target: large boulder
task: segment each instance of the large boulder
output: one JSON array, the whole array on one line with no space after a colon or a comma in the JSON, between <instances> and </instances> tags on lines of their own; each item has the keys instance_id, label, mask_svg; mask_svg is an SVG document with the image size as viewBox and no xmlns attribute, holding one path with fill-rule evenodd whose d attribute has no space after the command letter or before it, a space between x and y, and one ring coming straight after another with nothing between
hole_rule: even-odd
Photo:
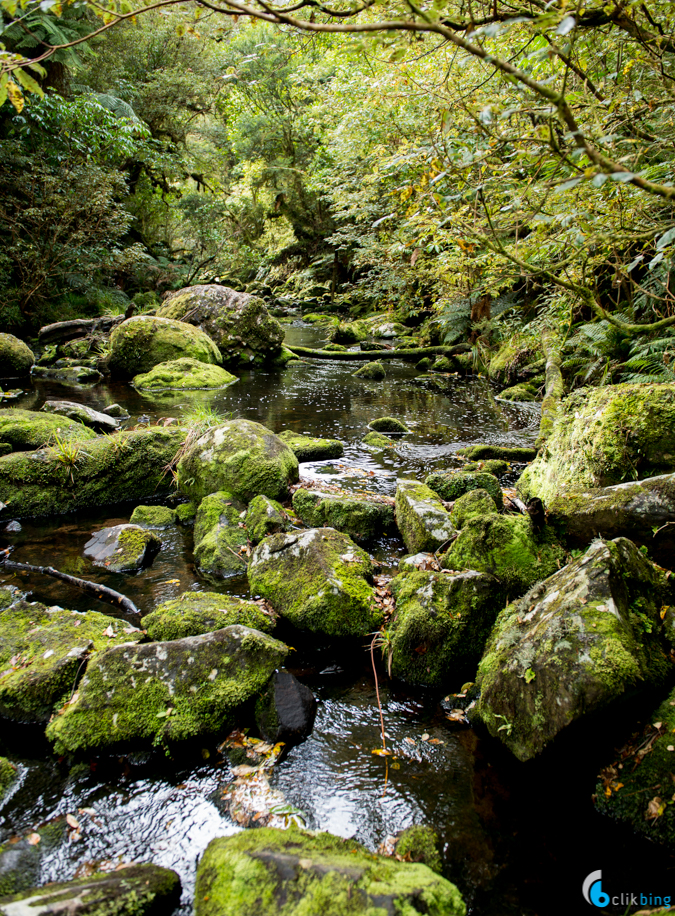
<instances>
[{"instance_id":1,"label":"large boulder","mask_svg":"<svg viewBox=\"0 0 675 916\"><path fill-rule=\"evenodd\" d=\"M274 671L282 662L289 650L284 644L261 632L239 625L232 625L211 633L165 642L118 647L96 655L90 662L76 694L47 727L47 737L54 742L57 753L71 753L123 746L151 747L219 732L232 723L235 710L263 689Z\"/></svg>"},{"instance_id":2,"label":"large boulder","mask_svg":"<svg viewBox=\"0 0 675 916\"><path fill-rule=\"evenodd\" d=\"M633 480L675 471L675 384L622 384L595 388L579 389L563 401L551 433L537 459L525 470L518 483L518 489L524 497L539 497L547 504L555 498L590 489L618 484L629 478Z\"/></svg>"},{"instance_id":3,"label":"large boulder","mask_svg":"<svg viewBox=\"0 0 675 916\"><path fill-rule=\"evenodd\" d=\"M167 641L205 634L232 625L237 624L267 633L272 631L276 622L276 618L256 603L232 596L211 592L186 592L177 598L168 600L162 603L150 613L142 618L141 623L149 638L155 641Z\"/></svg>"},{"instance_id":4,"label":"large boulder","mask_svg":"<svg viewBox=\"0 0 675 916\"><path fill-rule=\"evenodd\" d=\"M179 390L218 389L226 387L238 381L237 377L228 372L219 366L206 363L190 357L181 358L160 363L152 368L149 372L137 375L133 378L132 384L137 388L143 390Z\"/></svg>"},{"instance_id":5,"label":"large boulder","mask_svg":"<svg viewBox=\"0 0 675 916\"><path fill-rule=\"evenodd\" d=\"M285 430L279 433L279 438L289 446L296 456L299 462L315 461L340 458L344 452L344 445L340 440L312 437L289 430Z\"/></svg>"},{"instance_id":6,"label":"large boulder","mask_svg":"<svg viewBox=\"0 0 675 916\"><path fill-rule=\"evenodd\" d=\"M305 524L314 527L327 526L347 534L358 542L367 542L381 536L395 527L394 508L387 499L376 495L354 494L346 491L338 492L326 492L299 487L294 493L292 502L294 511Z\"/></svg>"},{"instance_id":7,"label":"large boulder","mask_svg":"<svg viewBox=\"0 0 675 916\"><path fill-rule=\"evenodd\" d=\"M202 500L196 515L194 533L194 555L197 568L201 573L211 578L228 578L245 572L247 562L246 554L242 554L242 548L247 548L247 533L241 518L245 507L226 491L222 490L207 496Z\"/></svg>"},{"instance_id":8,"label":"large boulder","mask_svg":"<svg viewBox=\"0 0 675 916\"><path fill-rule=\"evenodd\" d=\"M396 521L407 549L412 553L436 550L449 541L457 532L439 496L428 487L414 480L398 479L397 484L395 507Z\"/></svg>"},{"instance_id":9,"label":"large boulder","mask_svg":"<svg viewBox=\"0 0 675 916\"><path fill-rule=\"evenodd\" d=\"M472 677L494 622L502 606L499 587L492 576L473 571L458 573L426 571L403 566L404 571L393 579L390 588L396 600L396 609L386 631L390 641L391 669L393 675L413 684L442 688L452 678Z\"/></svg>"},{"instance_id":10,"label":"large boulder","mask_svg":"<svg viewBox=\"0 0 675 916\"><path fill-rule=\"evenodd\" d=\"M266 689L262 693L256 704L256 723L263 738L272 745L279 742L292 743L302 740L311 734L317 708L317 701L311 690L288 671L283 670L275 672Z\"/></svg>"},{"instance_id":11,"label":"large boulder","mask_svg":"<svg viewBox=\"0 0 675 916\"><path fill-rule=\"evenodd\" d=\"M276 534L265 539L253 550L248 570L251 592L267 599L275 611L299 628L331 636L362 636L375 630L383 616L375 603L372 585L372 564L369 555L354 544L349 537L330 528L320 528L286 534Z\"/></svg>"},{"instance_id":12,"label":"large boulder","mask_svg":"<svg viewBox=\"0 0 675 916\"><path fill-rule=\"evenodd\" d=\"M154 427L95 438L82 442L80 449L52 447L31 452L20 452L0 457L0 501L8 505L4 514L13 517L52 515L150 497L168 495L172 489L171 479L166 470L184 441L185 431L179 428ZM87 435L92 432L81 426ZM49 415L37 414L46 419Z\"/></svg>"},{"instance_id":13,"label":"large boulder","mask_svg":"<svg viewBox=\"0 0 675 916\"><path fill-rule=\"evenodd\" d=\"M221 364L221 354L213 340L201 330L183 322L152 316L137 316L126 320L116 327L110 336L110 353L108 364L111 373L115 378L130 379L149 371L159 364L187 357L209 364Z\"/></svg>"},{"instance_id":14,"label":"large boulder","mask_svg":"<svg viewBox=\"0 0 675 916\"><path fill-rule=\"evenodd\" d=\"M11 334L0 333L0 378L15 378L28 376L35 361L34 354L26 344Z\"/></svg>"},{"instance_id":15,"label":"large boulder","mask_svg":"<svg viewBox=\"0 0 675 916\"><path fill-rule=\"evenodd\" d=\"M427 476L425 484L436 493L445 501L453 501L470 491L479 489L487 491L494 500L494 508L500 511L503 507L503 497L499 482L493 474L484 471L470 472L458 470L460 471L436 471Z\"/></svg>"},{"instance_id":16,"label":"large boulder","mask_svg":"<svg viewBox=\"0 0 675 916\"><path fill-rule=\"evenodd\" d=\"M176 510L166 506L156 505L150 506L138 505L134 510L130 519L130 524L150 529L164 529L173 526L176 522Z\"/></svg>"},{"instance_id":17,"label":"large boulder","mask_svg":"<svg viewBox=\"0 0 675 916\"><path fill-rule=\"evenodd\" d=\"M491 734L499 738L521 761L539 754L559 733L581 717L597 711L633 692L663 683L672 668L661 631L661 608L669 602L666 576L639 552L633 543L621 537L613 541L596 540L583 556L536 586L520 600L506 607L500 614L480 665L477 681L481 691L478 712Z\"/></svg>"},{"instance_id":18,"label":"large boulder","mask_svg":"<svg viewBox=\"0 0 675 916\"><path fill-rule=\"evenodd\" d=\"M136 642L144 634L125 622L94 611L82 613L20 600L0 611L0 715L17 721L28 722L47 721L58 704L68 700L83 669L83 663L92 652L98 652L117 645Z\"/></svg>"},{"instance_id":19,"label":"large boulder","mask_svg":"<svg viewBox=\"0 0 675 916\"><path fill-rule=\"evenodd\" d=\"M84 548L84 556L92 561L93 565L103 567L112 572L124 572L137 571L151 564L161 545L161 540L151 531L135 524L122 524L105 528L94 533Z\"/></svg>"},{"instance_id":20,"label":"large boulder","mask_svg":"<svg viewBox=\"0 0 675 916\"><path fill-rule=\"evenodd\" d=\"M193 501L200 502L206 496L220 490L226 490L245 503L260 494L276 499L284 499L288 494L288 487L299 480L298 460L289 447L275 434L260 424L252 421L239 419L228 421L209 430L188 448L178 464L178 477L180 490Z\"/></svg>"},{"instance_id":21,"label":"large boulder","mask_svg":"<svg viewBox=\"0 0 675 916\"><path fill-rule=\"evenodd\" d=\"M0 443L6 444L15 452L35 450L47 446L54 446L58 449L60 443L83 442L95 439L95 433L81 423L66 417L13 408L2 408L0 412Z\"/></svg>"},{"instance_id":22,"label":"large boulder","mask_svg":"<svg viewBox=\"0 0 675 916\"><path fill-rule=\"evenodd\" d=\"M215 284L208 284L185 288L169 294L157 314L161 317L183 321L198 326L214 340L220 349L225 363L242 366L273 359L280 352L284 336L283 330L277 320L270 315L262 299Z\"/></svg>"},{"instance_id":23,"label":"large boulder","mask_svg":"<svg viewBox=\"0 0 675 916\"><path fill-rule=\"evenodd\" d=\"M107 414L95 410L85 405L74 402L59 400L47 400L40 410L70 419L100 432L112 433L116 431L120 424L118 420Z\"/></svg>"},{"instance_id":24,"label":"large boulder","mask_svg":"<svg viewBox=\"0 0 675 916\"><path fill-rule=\"evenodd\" d=\"M353 840L345 840L325 833L309 834L294 828L287 830L266 827L212 840L199 862L195 895L195 916L250 916L253 912L259 916L306 916L318 914L322 916L378 916L388 914L439 916L465 916L465 906L456 887L423 864L402 862L373 854Z\"/></svg>"}]
</instances>

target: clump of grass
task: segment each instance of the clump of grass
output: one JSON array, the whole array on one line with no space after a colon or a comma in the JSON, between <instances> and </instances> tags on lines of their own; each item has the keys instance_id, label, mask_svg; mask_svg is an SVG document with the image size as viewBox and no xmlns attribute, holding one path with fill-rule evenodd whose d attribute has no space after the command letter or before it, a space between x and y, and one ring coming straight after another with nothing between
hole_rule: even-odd
<instances>
[{"instance_id":1,"label":"clump of grass","mask_svg":"<svg viewBox=\"0 0 675 916\"><path fill-rule=\"evenodd\" d=\"M67 440L62 439L55 431L53 438L54 441L50 448L53 456L56 460L67 468L70 483L74 485L74 472L77 466L82 459L90 456L82 447L81 443L77 441Z\"/></svg>"},{"instance_id":2,"label":"clump of grass","mask_svg":"<svg viewBox=\"0 0 675 916\"><path fill-rule=\"evenodd\" d=\"M181 459L190 449L196 441L210 429L234 418L234 414L230 412L220 413L209 407L198 406L187 412L181 422L181 426L187 429L187 434L181 446L168 464L164 467L164 474L169 473L177 485L177 467Z\"/></svg>"}]
</instances>

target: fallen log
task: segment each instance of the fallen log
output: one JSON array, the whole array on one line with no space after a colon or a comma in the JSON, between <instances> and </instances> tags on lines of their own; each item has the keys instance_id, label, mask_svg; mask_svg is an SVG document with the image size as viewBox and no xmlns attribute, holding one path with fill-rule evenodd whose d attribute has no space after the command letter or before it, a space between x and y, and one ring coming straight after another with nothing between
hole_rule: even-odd
<instances>
[{"instance_id":1,"label":"fallen log","mask_svg":"<svg viewBox=\"0 0 675 916\"><path fill-rule=\"evenodd\" d=\"M105 333L109 332L114 326L124 320L126 316L105 316L100 318L90 319L77 319L55 323L42 327L38 333L38 339L41 345L51 344L56 342L61 343L77 338L89 335L99 331Z\"/></svg>"},{"instance_id":2,"label":"fallen log","mask_svg":"<svg viewBox=\"0 0 675 916\"><path fill-rule=\"evenodd\" d=\"M62 572L50 566L45 567L22 563L5 559L0 561L3 568L24 572L43 574L61 580L90 594L99 600L117 607L134 623L140 622L141 613L129 598L106 586L91 582Z\"/></svg>"},{"instance_id":3,"label":"fallen log","mask_svg":"<svg viewBox=\"0 0 675 916\"><path fill-rule=\"evenodd\" d=\"M337 351L315 350L298 346L288 348L298 357L305 358L350 361L354 360L367 361L375 361L383 359L400 359L408 361L416 361L425 357L440 356L453 356L472 350L468 344L459 344L452 347L438 346L420 348L367 351Z\"/></svg>"}]
</instances>

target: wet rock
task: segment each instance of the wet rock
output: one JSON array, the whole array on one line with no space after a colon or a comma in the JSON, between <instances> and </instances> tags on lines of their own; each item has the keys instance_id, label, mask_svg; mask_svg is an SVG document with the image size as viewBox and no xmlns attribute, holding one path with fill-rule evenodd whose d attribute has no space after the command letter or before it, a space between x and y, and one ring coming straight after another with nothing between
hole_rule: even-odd
<instances>
[{"instance_id":1,"label":"wet rock","mask_svg":"<svg viewBox=\"0 0 675 916\"><path fill-rule=\"evenodd\" d=\"M370 421L369 428L375 432L386 433L409 433L408 427L400 419L389 417L381 417Z\"/></svg>"},{"instance_id":2,"label":"wet rock","mask_svg":"<svg viewBox=\"0 0 675 916\"><path fill-rule=\"evenodd\" d=\"M665 576L628 540L621 538L610 541L595 541L583 556L546 579L501 612L479 667L477 683L481 690L478 713L493 736L498 737L520 760L527 760L539 754L561 731L580 718L604 708L627 694L663 683L672 667L661 631L660 610L668 594Z\"/></svg>"},{"instance_id":3,"label":"wet rock","mask_svg":"<svg viewBox=\"0 0 675 916\"><path fill-rule=\"evenodd\" d=\"M376 449L395 449L395 444L389 437L377 432L370 432L363 437L363 443L370 447Z\"/></svg>"},{"instance_id":4,"label":"wet rock","mask_svg":"<svg viewBox=\"0 0 675 916\"><path fill-rule=\"evenodd\" d=\"M299 487L293 495L293 509L303 522L312 527L326 526L345 533L358 542L369 542L395 527L394 507L384 499L378 499L374 494L370 499L363 494L356 495L345 491L336 493Z\"/></svg>"},{"instance_id":5,"label":"wet rock","mask_svg":"<svg viewBox=\"0 0 675 916\"><path fill-rule=\"evenodd\" d=\"M541 400L540 399L535 388L524 385L517 385L500 391L497 397L503 400L518 402L529 402Z\"/></svg>"},{"instance_id":6,"label":"wet rock","mask_svg":"<svg viewBox=\"0 0 675 916\"><path fill-rule=\"evenodd\" d=\"M323 833L309 834L295 828L281 830L268 827L212 840L199 863L195 896L196 916L245 916L260 911L260 899L270 901L265 905L269 913L283 912L285 916L347 912L352 916L380 913L404 913L408 916L423 912L430 916L465 916L465 907L457 888L423 864L399 862L372 854L358 843Z\"/></svg>"},{"instance_id":7,"label":"wet rock","mask_svg":"<svg viewBox=\"0 0 675 916\"><path fill-rule=\"evenodd\" d=\"M512 462L528 462L533 460L538 455L538 450L533 447L511 447L482 444L461 448L457 452L458 455L463 455L472 460L497 459Z\"/></svg>"},{"instance_id":8,"label":"wet rock","mask_svg":"<svg viewBox=\"0 0 675 916\"><path fill-rule=\"evenodd\" d=\"M381 323L377 322L371 322L372 330L372 336L376 338L385 339L391 339L406 334L406 330L405 326L397 322L385 321Z\"/></svg>"},{"instance_id":9,"label":"wet rock","mask_svg":"<svg viewBox=\"0 0 675 916\"><path fill-rule=\"evenodd\" d=\"M11 895L15 895L34 887L40 883L43 859L56 850L65 840L67 829L65 817L54 820L38 828L26 836L13 838L0 847L0 901L5 900ZM34 911L27 910L28 916L38 916ZM0 908L0 914L4 913ZM16 916L15 910L12 916Z\"/></svg>"},{"instance_id":10,"label":"wet rock","mask_svg":"<svg viewBox=\"0 0 675 916\"><path fill-rule=\"evenodd\" d=\"M101 432L114 432L119 426L119 421L110 416L83 405L73 402L48 400L40 410L57 415L67 417L86 426Z\"/></svg>"},{"instance_id":11,"label":"wet rock","mask_svg":"<svg viewBox=\"0 0 675 916\"><path fill-rule=\"evenodd\" d=\"M329 342L321 348L329 352L346 352L348 348L345 345L332 342Z\"/></svg>"},{"instance_id":12,"label":"wet rock","mask_svg":"<svg viewBox=\"0 0 675 916\"><path fill-rule=\"evenodd\" d=\"M547 528L540 534L535 534L529 517L499 515L495 513L469 519L465 522L459 535L440 562L444 568L456 570L472 569L487 573L497 578L511 596L520 595L536 582L551 575L565 563L566 557L565 551L557 542L551 529Z\"/></svg>"},{"instance_id":13,"label":"wet rock","mask_svg":"<svg viewBox=\"0 0 675 916\"><path fill-rule=\"evenodd\" d=\"M352 345L366 339L368 332L367 326L362 322L357 321L348 323L340 323L333 327L330 332L330 338L331 342L345 345Z\"/></svg>"},{"instance_id":14,"label":"wet rock","mask_svg":"<svg viewBox=\"0 0 675 916\"><path fill-rule=\"evenodd\" d=\"M289 446L295 455L299 462L324 460L340 458L344 453L344 445L340 440L311 437L288 430L285 430L279 434L279 438Z\"/></svg>"},{"instance_id":15,"label":"wet rock","mask_svg":"<svg viewBox=\"0 0 675 916\"><path fill-rule=\"evenodd\" d=\"M375 604L372 585L372 564L368 554L356 546L349 537L330 528L320 528L268 537L253 551L248 571L251 592L265 597L277 612L299 628L332 636L362 636L373 631L381 620L382 614Z\"/></svg>"},{"instance_id":16,"label":"wet rock","mask_svg":"<svg viewBox=\"0 0 675 916\"><path fill-rule=\"evenodd\" d=\"M170 913L180 900L181 886L179 876L173 871L149 864L128 866L113 872L99 872L88 877L60 883L52 883L42 887L33 887L11 896L0 897L0 916L28 916L32 913L66 913L70 916L93 916L99 912L111 916L141 916L163 912Z\"/></svg>"},{"instance_id":17,"label":"wet rock","mask_svg":"<svg viewBox=\"0 0 675 916\"><path fill-rule=\"evenodd\" d=\"M453 359L445 356L438 356L431 366L431 371L434 372L449 373L457 371L457 365Z\"/></svg>"},{"instance_id":18,"label":"wet rock","mask_svg":"<svg viewBox=\"0 0 675 916\"><path fill-rule=\"evenodd\" d=\"M646 478L675 470L675 384L623 384L577 390L563 401L551 432L539 456L523 473L518 483L518 489L525 498L537 496L547 504L557 497L621 483L627 478Z\"/></svg>"},{"instance_id":19,"label":"wet rock","mask_svg":"<svg viewBox=\"0 0 675 916\"><path fill-rule=\"evenodd\" d=\"M116 327L110 336L110 355L107 363L114 378L130 379L149 371L159 364L189 356L205 364L220 364L222 360L217 346L203 331L184 322L149 316L137 316L126 320Z\"/></svg>"},{"instance_id":20,"label":"wet rock","mask_svg":"<svg viewBox=\"0 0 675 916\"><path fill-rule=\"evenodd\" d=\"M256 703L256 722L261 735L267 741L273 744L278 742L295 743L304 739L311 734L317 709L317 702L311 690L289 672L282 670L276 672Z\"/></svg>"},{"instance_id":21,"label":"wet rock","mask_svg":"<svg viewBox=\"0 0 675 916\"><path fill-rule=\"evenodd\" d=\"M426 372L430 370L432 366L434 361L429 357L425 357L420 359L416 365L416 369L421 372Z\"/></svg>"},{"instance_id":22,"label":"wet rock","mask_svg":"<svg viewBox=\"0 0 675 916\"><path fill-rule=\"evenodd\" d=\"M442 863L439 851L439 838L433 828L423 825L414 825L401 831L395 842L394 851L395 856L401 860L408 862L420 862L426 865L433 871L438 873L442 872Z\"/></svg>"},{"instance_id":23,"label":"wet rock","mask_svg":"<svg viewBox=\"0 0 675 916\"><path fill-rule=\"evenodd\" d=\"M139 505L134 510L130 519L130 524L139 526L145 528L156 528L161 529L171 527L176 521L176 511L166 506L147 506Z\"/></svg>"},{"instance_id":24,"label":"wet rock","mask_svg":"<svg viewBox=\"0 0 675 916\"><path fill-rule=\"evenodd\" d=\"M231 723L238 707L259 693L289 651L284 644L261 632L237 624L210 633L172 641L117 647L95 656L91 661L75 695L67 706L49 723L46 734L54 742L57 753L73 753L120 746L143 747L162 745L220 731Z\"/></svg>"},{"instance_id":25,"label":"wet rock","mask_svg":"<svg viewBox=\"0 0 675 916\"><path fill-rule=\"evenodd\" d=\"M131 383L137 388L143 390L177 390L218 389L226 387L238 381L237 377L216 365L211 365L190 357L185 357L157 364L147 373L136 375Z\"/></svg>"},{"instance_id":26,"label":"wet rock","mask_svg":"<svg viewBox=\"0 0 675 916\"><path fill-rule=\"evenodd\" d=\"M0 611L0 715L16 721L29 722L47 721L55 706L69 698L84 668L82 663L91 653L103 650L112 645L137 641L143 633L125 622L94 611L82 613L20 600Z\"/></svg>"},{"instance_id":27,"label":"wet rock","mask_svg":"<svg viewBox=\"0 0 675 916\"><path fill-rule=\"evenodd\" d=\"M103 567L112 572L122 572L135 571L150 565L161 547L161 541L153 532L134 524L123 524L106 528L94 533L84 548L84 556L91 560L94 565Z\"/></svg>"},{"instance_id":28,"label":"wet rock","mask_svg":"<svg viewBox=\"0 0 675 916\"><path fill-rule=\"evenodd\" d=\"M102 410L103 413L119 420L126 420L130 418L130 414L120 405L115 403L106 407Z\"/></svg>"},{"instance_id":29,"label":"wet rock","mask_svg":"<svg viewBox=\"0 0 675 916\"><path fill-rule=\"evenodd\" d=\"M376 361L367 363L353 373L354 377L363 378L369 380L375 380L377 381L385 379L385 371L381 362Z\"/></svg>"},{"instance_id":30,"label":"wet rock","mask_svg":"<svg viewBox=\"0 0 675 916\"><path fill-rule=\"evenodd\" d=\"M260 424L240 419L226 422L209 430L192 445L183 456L178 465L179 487L190 499L199 502L207 495L225 489L246 503L259 493L275 500L287 498L289 486L299 480L298 461L290 448L280 438Z\"/></svg>"},{"instance_id":31,"label":"wet rock","mask_svg":"<svg viewBox=\"0 0 675 916\"><path fill-rule=\"evenodd\" d=\"M92 384L100 381L103 377L101 372L94 368L89 366L66 366L50 368L36 365L32 370L32 377L40 379L52 379L66 384L70 384L78 386Z\"/></svg>"},{"instance_id":32,"label":"wet rock","mask_svg":"<svg viewBox=\"0 0 675 916\"><path fill-rule=\"evenodd\" d=\"M469 491L457 499L451 511L450 516L452 522L457 528L461 529L466 522L473 518L479 518L488 515L494 514L495 508L495 503L493 498L487 490L481 489L475 489Z\"/></svg>"},{"instance_id":33,"label":"wet rock","mask_svg":"<svg viewBox=\"0 0 675 916\"><path fill-rule=\"evenodd\" d=\"M213 592L185 592L180 597L163 602L149 614L142 618L141 625L147 632L149 638L155 641L168 641L204 634L236 624L267 633L275 629L276 617L262 608L255 602Z\"/></svg>"},{"instance_id":34,"label":"wet rock","mask_svg":"<svg viewBox=\"0 0 675 916\"><path fill-rule=\"evenodd\" d=\"M158 312L158 316L189 322L193 325L197 325L213 339L220 349L225 363L244 366L254 362L262 362L273 358L281 350L284 334L279 322L270 315L262 299L215 284L189 287L169 294Z\"/></svg>"},{"instance_id":35,"label":"wet rock","mask_svg":"<svg viewBox=\"0 0 675 916\"><path fill-rule=\"evenodd\" d=\"M383 348L382 344L374 341L361 341L359 345L360 351L364 352L368 352L381 351Z\"/></svg>"},{"instance_id":36,"label":"wet rock","mask_svg":"<svg viewBox=\"0 0 675 916\"><path fill-rule=\"evenodd\" d=\"M95 438L94 432L76 421L63 417L14 408L2 408L0 412L0 442L9 444L14 452L28 451L48 446L58 446L59 439L62 443L76 442L86 442Z\"/></svg>"},{"instance_id":37,"label":"wet rock","mask_svg":"<svg viewBox=\"0 0 675 916\"><path fill-rule=\"evenodd\" d=\"M8 789L14 784L18 777L18 773L16 768L6 757L0 757L0 804Z\"/></svg>"},{"instance_id":38,"label":"wet rock","mask_svg":"<svg viewBox=\"0 0 675 916\"><path fill-rule=\"evenodd\" d=\"M390 643L392 674L411 684L438 687L446 686L450 679L473 674L498 613L503 605L498 584L493 577L474 571L455 573L417 570L404 567L401 574L391 581L391 590L396 600L396 610L386 630Z\"/></svg>"},{"instance_id":39,"label":"wet rock","mask_svg":"<svg viewBox=\"0 0 675 916\"><path fill-rule=\"evenodd\" d=\"M286 531L291 527L291 522L287 514L279 503L265 496L261 495L255 497L248 506L245 522L248 538L253 544L257 544L266 537L275 533Z\"/></svg>"},{"instance_id":40,"label":"wet rock","mask_svg":"<svg viewBox=\"0 0 675 916\"><path fill-rule=\"evenodd\" d=\"M194 524L195 519L198 507L195 503L189 502L178 504L175 513L175 517L178 524L186 526Z\"/></svg>"},{"instance_id":41,"label":"wet rock","mask_svg":"<svg viewBox=\"0 0 675 916\"><path fill-rule=\"evenodd\" d=\"M198 508L195 520L194 539L194 556L196 565L200 573L212 578L226 578L241 574L245 571L247 563L247 554L241 550L248 545L247 533L241 517L245 507L229 492L222 490L204 498Z\"/></svg>"},{"instance_id":42,"label":"wet rock","mask_svg":"<svg viewBox=\"0 0 675 916\"><path fill-rule=\"evenodd\" d=\"M11 334L0 333L0 378L15 378L28 376L35 361L34 354L26 344Z\"/></svg>"},{"instance_id":43,"label":"wet rock","mask_svg":"<svg viewBox=\"0 0 675 916\"><path fill-rule=\"evenodd\" d=\"M479 489L487 491L494 501L494 509L501 510L503 506L503 498L499 481L491 474L483 471L475 472L467 472L461 471L437 471L427 476L425 484L446 501L453 501L468 492Z\"/></svg>"},{"instance_id":44,"label":"wet rock","mask_svg":"<svg viewBox=\"0 0 675 916\"><path fill-rule=\"evenodd\" d=\"M110 505L131 500L168 495L171 491L171 480L165 469L175 456L185 437L185 431L179 428L154 428L120 433L113 435L93 438L84 442L79 450L66 451L52 448L6 455L0 458L0 500L8 505L5 513L15 517L36 516L66 513L81 508ZM93 435L90 430L78 424L86 435ZM42 419L55 419L46 414L38 414Z\"/></svg>"},{"instance_id":45,"label":"wet rock","mask_svg":"<svg viewBox=\"0 0 675 916\"><path fill-rule=\"evenodd\" d=\"M396 522L407 549L414 554L420 551L435 551L450 540L456 533L449 514L436 494L428 487L416 481L399 479L397 485L395 504Z\"/></svg>"}]
</instances>

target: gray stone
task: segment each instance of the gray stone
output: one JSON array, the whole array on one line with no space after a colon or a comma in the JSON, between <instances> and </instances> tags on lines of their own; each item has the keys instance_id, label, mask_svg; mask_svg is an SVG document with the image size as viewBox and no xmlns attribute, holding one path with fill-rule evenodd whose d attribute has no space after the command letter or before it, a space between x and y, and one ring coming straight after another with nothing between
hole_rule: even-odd
<instances>
[{"instance_id":1,"label":"gray stone","mask_svg":"<svg viewBox=\"0 0 675 916\"><path fill-rule=\"evenodd\" d=\"M102 432L114 432L119 426L119 421L110 416L83 405L74 402L49 400L43 405L42 410L49 413L61 415L80 422L86 426Z\"/></svg>"},{"instance_id":2,"label":"gray stone","mask_svg":"<svg viewBox=\"0 0 675 916\"><path fill-rule=\"evenodd\" d=\"M293 743L308 737L311 733L317 709L317 701L311 690L288 671L282 670L276 672L256 705L256 721L262 737L267 741L274 744L278 742Z\"/></svg>"},{"instance_id":3,"label":"gray stone","mask_svg":"<svg viewBox=\"0 0 675 916\"><path fill-rule=\"evenodd\" d=\"M119 404L115 403L104 408L102 412L110 416L119 420L126 420L130 418L130 414Z\"/></svg>"},{"instance_id":4,"label":"gray stone","mask_svg":"<svg viewBox=\"0 0 675 916\"><path fill-rule=\"evenodd\" d=\"M246 570L247 558L241 549L247 547L247 534L242 517L246 507L226 491L222 490L204 497L197 511L194 532L194 556L198 571L209 578L227 578L241 574Z\"/></svg>"},{"instance_id":5,"label":"gray stone","mask_svg":"<svg viewBox=\"0 0 675 916\"><path fill-rule=\"evenodd\" d=\"M85 544L84 555L97 566L101 566L113 572L135 571L151 564L161 545L161 540L151 531L137 525L122 524L116 526L102 529L94 533L89 541Z\"/></svg>"}]
</instances>

